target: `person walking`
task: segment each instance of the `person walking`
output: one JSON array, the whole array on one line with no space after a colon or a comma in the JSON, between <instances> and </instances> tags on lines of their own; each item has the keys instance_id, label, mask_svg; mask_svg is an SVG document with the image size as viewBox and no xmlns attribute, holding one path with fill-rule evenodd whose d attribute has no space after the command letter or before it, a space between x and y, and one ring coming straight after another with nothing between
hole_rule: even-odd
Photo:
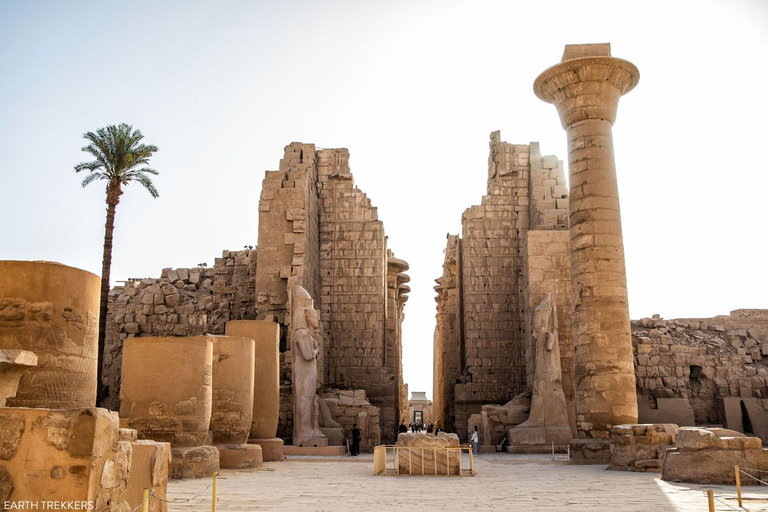
<instances>
[{"instance_id":1,"label":"person walking","mask_svg":"<svg viewBox=\"0 0 768 512\"><path fill-rule=\"evenodd\" d=\"M360 447L361 435L361 431L355 422L352 429L352 440L351 451L350 456L358 456Z\"/></svg>"},{"instance_id":2,"label":"person walking","mask_svg":"<svg viewBox=\"0 0 768 512\"><path fill-rule=\"evenodd\" d=\"M476 425L471 435L471 439L472 451L473 455L476 456L478 455L478 447L479 435L478 428Z\"/></svg>"}]
</instances>

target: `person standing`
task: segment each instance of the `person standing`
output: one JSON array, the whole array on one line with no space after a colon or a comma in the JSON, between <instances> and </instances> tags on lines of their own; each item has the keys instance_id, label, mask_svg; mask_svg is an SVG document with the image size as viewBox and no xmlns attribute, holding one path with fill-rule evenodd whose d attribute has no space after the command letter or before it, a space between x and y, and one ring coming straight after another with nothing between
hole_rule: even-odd
<instances>
[{"instance_id":1,"label":"person standing","mask_svg":"<svg viewBox=\"0 0 768 512\"><path fill-rule=\"evenodd\" d=\"M479 435L478 428L476 425L471 435L471 439L472 451L473 455L476 456L478 455L478 447Z\"/></svg>"},{"instance_id":2,"label":"person standing","mask_svg":"<svg viewBox=\"0 0 768 512\"><path fill-rule=\"evenodd\" d=\"M361 437L361 430L355 422L352 429L352 437L351 456L358 456L359 452Z\"/></svg>"}]
</instances>

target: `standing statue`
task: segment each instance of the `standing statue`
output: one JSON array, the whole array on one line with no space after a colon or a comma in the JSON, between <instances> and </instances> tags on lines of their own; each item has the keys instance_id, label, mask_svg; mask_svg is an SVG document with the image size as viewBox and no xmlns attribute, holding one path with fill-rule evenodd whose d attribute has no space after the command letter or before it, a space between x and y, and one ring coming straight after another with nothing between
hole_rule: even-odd
<instances>
[{"instance_id":1,"label":"standing statue","mask_svg":"<svg viewBox=\"0 0 768 512\"><path fill-rule=\"evenodd\" d=\"M293 445L298 446L327 446L327 440L319 428L319 403L316 391L317 385L317 356L319 352L319 345L317 335L319 324L312 298L302 286L293 286L291 290L291 343L293 355Z\"/></svg>"},{"instance_id":2,"label":"standing statue","mask_svg":"<svg viewBox=\"0 0 768 512\"><path fill-rule=\"evenodd\" d=\"M554 442L558 444L567 444L572 436L568 421L566 400L562 387L562 375L558 334L557 307L551 293L547 293L544 299L534 311L533 326L533 336L536 340L535 368L530 411L528 419L507 432L511 445L516 444L520 445L547 444Z\"/></svg>"}]
</instances>

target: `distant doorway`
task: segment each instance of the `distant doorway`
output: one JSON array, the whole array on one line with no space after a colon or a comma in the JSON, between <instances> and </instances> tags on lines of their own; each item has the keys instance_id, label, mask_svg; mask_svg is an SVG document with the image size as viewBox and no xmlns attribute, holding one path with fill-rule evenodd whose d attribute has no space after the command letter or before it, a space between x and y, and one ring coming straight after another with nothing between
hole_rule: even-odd
<instances>
[{"instance_id":1,"label":"distant doorway","mask_svg":"<svg viewBox=\"0 0 768 512\"><path fill-rule=\"evenodd\" d=\"M423 423L423 411L414 411L414 417L413 419L414 423L419 424Z\"/></svg>"}]
</instances>

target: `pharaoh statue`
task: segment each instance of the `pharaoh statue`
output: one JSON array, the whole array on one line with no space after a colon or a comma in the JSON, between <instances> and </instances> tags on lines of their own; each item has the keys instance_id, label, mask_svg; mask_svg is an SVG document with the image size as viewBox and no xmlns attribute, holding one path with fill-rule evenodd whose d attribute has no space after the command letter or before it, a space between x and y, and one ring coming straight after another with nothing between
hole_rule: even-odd
<instances>
[{"instance_id":1,"label":"pharaoh statue","mask_svg":"<svg viewBox=\"0 0 768 512\"><path fill-rule=\"evenodd\" d=\"M317 446L326 445L327 440L319 428L319 405L316 391L317 385L317 356L319 352L318 333L319 323L312 299L308 292L301 286L293 286L291 290L291 344L293 355L293 445Z\"/></svg>"},{"instance_id":2,"label":"pharaoh statue","mask_svg":"<svg viewBox=\"0 0 768 512\"><path fill-rule=\"evenodd\" d=\"M568 422L566 401L562 386L562 376L558 334L558 324L556 303L551 293L547 293L544 299L535 309L533 320L533 336L536 340L535 368L529 417L526 421L508 431L510 443L523 445L557 443L567 443L572 437Z\"/></svg>"}]
</instances>

